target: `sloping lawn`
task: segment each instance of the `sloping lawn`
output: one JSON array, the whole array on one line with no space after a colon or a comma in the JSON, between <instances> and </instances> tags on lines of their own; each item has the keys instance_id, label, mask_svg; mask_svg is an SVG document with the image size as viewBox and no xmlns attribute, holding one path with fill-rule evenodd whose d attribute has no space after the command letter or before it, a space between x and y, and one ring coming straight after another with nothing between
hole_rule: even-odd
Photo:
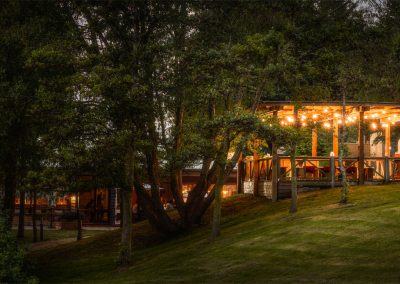
<instances>
[{"instance_id":1,"label":"sloping lawn","mask_svg":"<svg viewBox=\"0 0 400 284\"><path fill-rule=\"evenodd\" d=\"M350 192L349 204L345 206L337 205L340 194L338 189L309 193L300 196L298 213L292 216L288 212L290 199L274 203L246 196L238 196L225 202L222 235L216 242L209 242L210 228L206 226L172 240L162 242L145 222L135 226L135 242L134 263L129 269L116 269L115 262L118 252L119 231L109 232L89 238L77 243L62 245L55 249L33 252L30 256L36 267L34 271L42 283L201 283L245 283L288 282L319 283L324 282L341 283L345 282L360 283L400 283L400 185L379 186L353 187Z\"/></svg>"}]
</instances>

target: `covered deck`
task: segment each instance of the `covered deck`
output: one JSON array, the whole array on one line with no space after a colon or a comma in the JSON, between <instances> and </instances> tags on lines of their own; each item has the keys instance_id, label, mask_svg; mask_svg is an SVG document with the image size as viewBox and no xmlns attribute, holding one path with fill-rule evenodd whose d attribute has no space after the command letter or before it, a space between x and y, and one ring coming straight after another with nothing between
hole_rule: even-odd
<instances>
[{"instance_id":1,"label":"covered deck","mask_svg":"<svg viewBox=\"0 0 400 284\"><path fill-rule=\"evenodd\" d=\"M341 186L341 178L338 155L339 151L339 132L343 125L357 127L357 143L349 144L350 151L347 156L343 156L343 164L347 174L347 179L350 184L381 183L400 182L400 148L397 141L391 143L391 133L393 128L400 124L400 103L366 102L346 102L344 117L342 113L342 102L304 102L296 104L288 102L263 102L258 109L259 116L275 117L283 128L297 122L298 126L310 129L311 135L311 156L297 156L296 161L296 170L299 189L331 187ZM244 157L239 161L238 182L238 192L251 193L255 195L264 196L273 200L290 196L290 184L291 176L290 157L285 155L277 146L272 144L272 150L270 155L262 157L254 151L253 156ZM330 131L332 135L332 148L329 155L319 155L317 150L318 132L321 128ZM384 134L381 142L374 144L375 139L379 133Z\"/></svg>"}]
</instances>

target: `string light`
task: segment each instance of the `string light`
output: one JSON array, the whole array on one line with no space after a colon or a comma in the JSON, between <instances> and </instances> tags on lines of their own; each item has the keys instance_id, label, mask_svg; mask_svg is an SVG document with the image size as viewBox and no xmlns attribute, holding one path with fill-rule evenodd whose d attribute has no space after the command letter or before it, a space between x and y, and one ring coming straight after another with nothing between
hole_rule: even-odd
<instances>
[{"instance_id":1,"label":"string light","mask_svg":"<svg viewBox=\"0 0 400 284\"><path fill-rule=\"evenodd\" d=\"M328 122L324 122L323 126L327 128L330 128L331 126L332 125Z\"/></svg>"}]
</instances>

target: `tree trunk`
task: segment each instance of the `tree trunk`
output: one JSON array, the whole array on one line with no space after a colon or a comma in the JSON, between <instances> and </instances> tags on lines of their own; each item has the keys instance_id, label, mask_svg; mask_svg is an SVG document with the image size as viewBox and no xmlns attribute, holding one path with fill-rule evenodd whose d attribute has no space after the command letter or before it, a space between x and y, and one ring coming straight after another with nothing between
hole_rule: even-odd
<instances>
[{"instance_id":1,"label":"tree trunk","mask_svg":"<svg viewBox=\"0 0 400 284\"><path fill-rule=\"evenodd\" d=\"M215 191L214 203L213 212L212 233L212 239L215 240L220 234L221 211L222 205L222 190L224 182L224 179L222 171L221 171L217 178L217 180L214 191Z\"/></svg>"},{"instance_id":2,"label":"tree trunk","mask_svg":"<svg viewBox=\"0 0 400 284\"><path fill-rule=\"evenodd\" d=\"M338 157L340 169L342 180L342 186L340 203L345 204L347 203L348 186L346 174L346 170L343 163L343 158L345 143L346 126L345 122L346 120L346 109L345 96L343 93L342 114L342 128L340 132L339 153L339 157Z\"/></svg>"},{"instance_id":3,"label":"tree trunk","mask_svg":"<svg viewBox=\"0 0 400 284\"><path fill-rule=\"evenodd\" d=\"M7 167L5 171L5 178L4 187L5 191L4 196L4 201L2 210L2 214L4 214L5 220L5 225L7 229L11 230L14 214L15 203L16 185L17 187L16 161L14 157L11 157L5 161L7 161Z\"/></svg>"},{"instance_id":4,"label":"tree trunk","mask_svg":"<svg viewBox=\"0 0 400 284\"><path fill-rule=\"evenodd\" d=\"M290 213L296 213L297 211L297 181L296 162L296 144L295 144L293 145L292 145L290 161L291 161L291 202Z\"/></svg>"},{"instance_id":5,"label":"tree trunk","mask_svg":"<svg viewBox=\"0 0 400 284\"><path fill-rule=\"evenodd\" d=\"M77 241L82 240L82 221L79 210L79 201L80 203L79 197L79 193L77 193L76 213L77 215Z\"/></svg>"},{"instance_id":6,"label":"tree trunk","mask_svg":"<svg viewBox=\"0 0 400 284\"><path fill-rule=\"evenodd\" d=\"M21 189L20 192L20 198L19 215L18 230L17 237L21 239L25 238L24 237L24 228L25 222L24 224L25 216L25 190Z\"/></svg>"},{"instance_id":7,"label":"tree trunk","mask_svg":"<svg viewBox=\"0 0 400 284\"><path fill-rule=\"evenodd\" d=\"M32 217L32 222L33 238L33 242L37 242L37 232L36 215L37 198L37 194L36 189L32 191L33 195L33 200Z\"/></svg>"},{"instance_id":8,"label":"tree trunk","mask_svg":"<svg viewBox=\"0 0 400 284\"><path fill-rule=\"evenodd\" d=\"M123 213L122 219L121 242L121 246L119 262L121 266L128 266L131 262L132 240L132 188L125 188L120 190L121 201L122 205L122 215Z\"/></svg>"}]
</instances>

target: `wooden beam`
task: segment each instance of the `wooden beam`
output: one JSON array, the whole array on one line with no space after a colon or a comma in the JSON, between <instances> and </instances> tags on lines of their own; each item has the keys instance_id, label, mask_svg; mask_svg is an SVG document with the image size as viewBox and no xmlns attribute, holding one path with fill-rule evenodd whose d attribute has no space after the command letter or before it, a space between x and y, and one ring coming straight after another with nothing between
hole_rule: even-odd
<instances>
[{"instance_id":1,"label":"wooden beam","mask_svg":"<svg viewBox=\"0 0 400 284\"><path fill-rule=\"evenodd\" d=\"M390 138L391 130L391 124L389 123L387 123L387 127L385 129L385 155L386 157L390 157L390 151L391 149L390 144L391 136Z\"/></svg>"},{"instance_id":2,"label":"wooden beam","mask_svg":"<svg viewBox=\"0 0 400 284\"><path fill-rule=\"evenodd\" d=\"M358 135L359 153L358 169L359 173L359 184L362 185L364 184L364 151L365 147L364 146L365 141L364 124L364 108L360 106L359 117Z\"/></svg>"},{"instance_id":3,"label":"wooden beam","mask_svg":"<svg viewBox=\"0 0 400 284\"><path fill-rule=\"evenodd\" d=\"M334 152L334 156L337 157L338 157L339 151L339 140L338 142L339 136L339 130L338 121L336 120L334 120L333 125L333 144L332 151Z\"/></svg>"},{"instance_id":4,"label":"wooden beam","mask_svg":"<svg viewBox=\"0 0 400 284\"><path fill-rule=\"evenodd\" d=\"M317 155L317 142L318 138L317 129L318 128L314 127L312 129L312 157L316 157Z\"/></svg>"}]
</instances>

